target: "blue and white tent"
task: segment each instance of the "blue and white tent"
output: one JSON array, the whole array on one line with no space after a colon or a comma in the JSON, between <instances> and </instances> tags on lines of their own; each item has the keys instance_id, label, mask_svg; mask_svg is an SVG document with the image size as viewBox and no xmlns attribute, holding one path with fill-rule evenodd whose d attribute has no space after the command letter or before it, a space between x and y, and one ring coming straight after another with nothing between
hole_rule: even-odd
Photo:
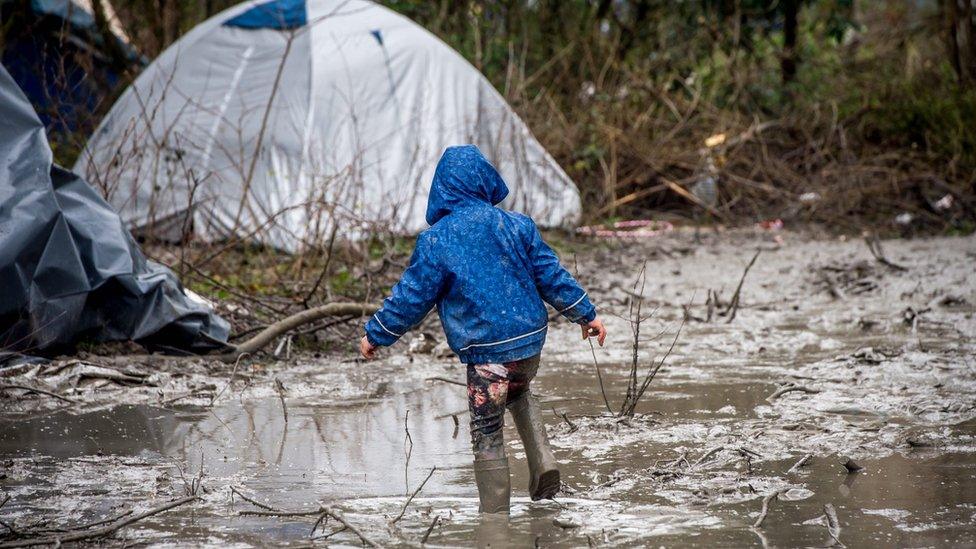
<instances>
[{"instance_id":1,"label":"blue and white tent","mask_svg":"<svg viewBox=\"0 0 976 549\"><path fill-rule=\"evenodd\" d=\"M567 226L577 221L581 205L577 188L488 81L460 55L423 28L395 12L365 0L278 0L240 4L202 23L166 50L122 95L90 141L74 170L87 174L131 225L158 236L168 231L191 229L194 237L210 241L238 235L294 252L328 239L336 223L340 236L379 227L407 233L423 230L426 198L436 161L446 146L474 142L495 164L513 191L503 206L530 214L543 226Z\"/></svg>"}]
</instances>

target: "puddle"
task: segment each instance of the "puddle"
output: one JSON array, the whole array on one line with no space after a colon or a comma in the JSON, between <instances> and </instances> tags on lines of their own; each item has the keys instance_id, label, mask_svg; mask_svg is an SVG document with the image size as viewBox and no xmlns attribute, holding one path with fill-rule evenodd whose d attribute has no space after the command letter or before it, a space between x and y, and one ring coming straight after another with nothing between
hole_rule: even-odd
<instances>
[{"instance_id":1,"label":"puddle","mask_svg":"<svg viewBox=\"0 0 976 549\"><path fill-rule=\"evenodd\" d=\"M428 542L432 545L468 545L472 539L515 546L602 544L746 545L762 542L749 526L758 512L760 497L772 489L793 488L773 505L762 533L770 545L817 545L826 542L826 528L816 521L825 502L834 504L844 526L841 539L850 546L872 544L915 545L976 542L971 524L976 516L976 456L968 452L907 451L859 461L865 471L847 476L834 455L817 456L796 474L785 474L796 459L768 459L761 443L731 437L736 425L758 420L755 411L771 389L769 383L663 383L648 396L647 413L625 423L593 417L601 412L602 399L573 372L579 365L548 364L537 381L539 391L562 398L543 407L565 411L578 429L574 432L553 413L550 428L571 494L554 503L532 504L525 498L526 473L520 446L510 443L516 497L509 529L481 523L477 514L465 421L457 431L449 413L465 407L463 388L436 383L376 400L338 407L289 399L287 425L279 399L232 400L213 409L122 406L76 415L61 413L6 424L0 438L0 459L4 460L3 489L13 497L3 515L21 525L48 515L65 522L95 520L141 502L158 504L177 493L203 469L204 504L154 517L125 530L131 541L259 545L307 540L313 519L237 516L254 507L229 493L231 484L265 504L290 510L313 509L321 502L334 504L377 541L419 540L436 514L442 517ZM695 463L707 450L734 439L732 445L759 448L748 473L734 450L718 452L704 464ZM395 528L387 524L434 465L437 470ZM976 427L963 425L953 438L971 445ZM625 379L607 371L608 392L617 395ZM332 537L334 542L357 543L347 532ZM668 465L684 451L689 464ZM517 435L507 426L506 439L515 441Z\"/></svg>"},{"instance_id":2,"label":"puddle","mask_svg":"<svg viewBox=\"0 0 976 549\"><path fill-rule=\"evenodd\" d=\"M199 481L202 501L140 521L119 532L117 541L167 545L258 546L307 543L315 517L263 517L239 515L258 508L230 492L231 485L265 505L297 512L331 504L374 541L390 545L417 545L436 516L428 546L560 546L826 546L830 541L822 516L825 503L835 506L847 547L976 545L976 325L969 239L888 245L892 260L912 266L906 273L873 272L870 290L835 301L808 279L819 266L863 259L863 245L816 242L765 252L743 289L748 297L735 322L687 322L671 358L655 379L633 418L621 421L606 415L588 345L579 342L576 328L558 323L551 331L535 389L540 395L567 489L555 502L529 503L524 457L511 424L506 429L515 498L510 522L500 525L477 516L463 387L424 380L434 375L461 379L462 369L445 361L394 354L370 364L317 359L251 364L236 384L202 366L153 370L152 386L122 387L81 383L71 395L85 403L74 407L39 399L6 400L0 418L0 491L12 497L0 510L2 521L27 530L36 524L71 525L153 507L180 496ZM698 290L692 314L703 314L704 289L736 284L742 250L731 246L654 262L655 273L681 269L685 278L669 278L654 287L654 300L686 304ZM617 407L626 387L631 346L627 322L609 315L610 345L596 351L611 403ZM642 333L640 363L646 364L670 342L649 337L681 323L681 307L663 307ZM581 257L580 267L599 303L612 303L618 287L596 276L605 256ZM18 382L49 381L49 387L70 390L71 368L58 368L57 375L24 369ZM761 529L752 529L765 495L779 490ZM389 523L435 465L436 471L396 524ZM346 530L320 542L360 546L360 542ZM273 387L277 378L288 388L285 411ZM921 246L939 258L918 262L912 246ZM848 475L840 458L853 458L864 470ZM331 520L315 531L319 537L338 528ZM936 291L922 287L930 279L940 283ZM951 291L953 306L937 305ZM799 389L773 397L786 384ZM807 466L793 466L809 453Z\"/></svg>"}]
</instances>

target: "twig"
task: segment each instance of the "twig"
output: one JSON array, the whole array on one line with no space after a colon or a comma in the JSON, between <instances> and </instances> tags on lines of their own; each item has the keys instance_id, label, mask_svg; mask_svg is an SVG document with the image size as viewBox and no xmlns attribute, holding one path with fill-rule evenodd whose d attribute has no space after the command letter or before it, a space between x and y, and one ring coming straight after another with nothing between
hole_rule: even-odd
<instances>
[{"instance_id":1,"label":"twig","mask_svg":"<svg viewBox=\"0 0 976 549\"><path fill-rule=\"evenodd\" d=\"M62 528L48 528L36 530L33 530L32 533L66 533L84 530L115 521L132 514L133 510L128 510L116 516L98 520L93 522L81 525Z\"/></svg>"},{"instance_id":2,"label":"twig","mask_svg":"<svg viewBox=\"0 0 976 549\"><path fill-rule=\"evenodd\" d=\"M820 390L807 388L807 387L796 385L786 385L776 390L776 391L766 398L767 401L771 402L783 395L792 392L801 392L809 394L816 394L820 393Z\"/></svg>"},{"instance_id":3,"label":"twig","mask_svg":"<svg viewBox=\"0 0 976 549\"><path fill-rule=\"evenodd\" d=\"M399 513L395 518L390 521L390 524L394 524L403 518L404 515L407 508L416 495L420 492L436 470L436 467L433 467L430 472L425 479L410 496L404 504Z\"/></svg>"},{"instance_id":4,"label":"twig","mask_svg":"<svg viewBox=\"0 0 976 549\"><path fill-rule=\"evenodd\" d=\"M425 533L421 540L421 545L424 545L428 541L429 537L434 529L438 523L440 519L440 515L435 515L435 516L431 523L425 532Z\"/></svg>"},{"instance_id":5,"label":"twig","mask_svg":"<svg viewBox=\"0 0 976 549\"><path fill-rule=\"evenodd\" d=\"M725 446L720 446L713 448L700 457L693 465L697 466L703 463L713 456L724 450Z\"/></svg>"},{"instance_id":6,"label":"twig","mask_svg":"<svg viewBox=\"0 0 976 549\"><path fill-rule=\"evenodd\" d=\"M841 528L836 511L832 504L828 503L823 506L824 513L827 519L827 523L828 533L835 543L835 544L843 546L842 542L839 539Z\"/></svg>"},{"instance_id":7,"label":"twig","mask_svg":"<svg viewBox=\"0 0 976 549\"><path fill-rule=\"evenodd\" d=\"M233 486L230 486L230 490L235 494L239 496L246 501L260 508L270 511L277 511L276 509L265 504L259 502L249 497L244 494L237 488Z\"/></svg>"},{"instance_id":8,"label":"twig","mask_svg":"<svg viewBox=\"0 0 976 549\"><path fill-rule=\"evenodd\" d=\"M59 546L65 543L91 539L107 536L126 526L149 517L199 499L197 495L184 497L136 515L123 516L107 526L93 530L68 534L64 536L57 536L11 541L0 544L0 548L5 548L27 547L39 545L52 545Z\"/></svg>"},{"instance_id":9,"label":"twig","mask_svg":"<svg viewBox=\"0 0 976 549\"><path fill-rule=\"evenodd\" d=\"M744 270L736 289L732 297L728 307L725 312L728 317L725 323L731 323L734 319L739 305L741 290L745 279L748 273L756 261L761 252L760 248L754 255Z\"/></svg>"},{"instance_id":10,"label":"twig","mask_svg":"<svg viewBox=\"0 0 976 549\"><path fill-rule=\"evenodd\" d=\"M17 384L0 384L0 390L18 389L45 395L66 402L73 404L79 404L79 401L39 388Z\"/></svg>"},{"instance_id":11,"label":"twig","mask_svg":"<svg viewBox=\"0 0 976 549\"><path fill-rule=\"evenodd\" d=\"M602 397L608 412L613 416L613 412L608 400L605 390L604 384L601 373L595 353L595 348L592 341L592 338L586 338L590 346L595 371L597 375Z\"/></svg>"},{"instance_id":12,"label":"twig","mask_svg":"<svg viewBox=\"0 0 976 549\"><path fill-rule=\"evenodd\" d=\"M240 363L244 357L248 356L248 353L241 353L235 361L233 369L230 378L223 388L211 398L209 405L212 406L216 401L226 390L233 382L240 364Z\"/></svg>"},{"instance_id":13,"label":"twig","mask_svg":"<svg viewBox=\"0 0 976 549\"><path fill-rule=\"evenodd\" d=\"M343 516L337 511L327 507L323 507L322 510L334 518L359 537L363 543L371 547L380 547L382 546L366 537L359 529L347 522Z\"/></svg>"},{"instance_id":14,"label":"twig","mask_svg":"<svg viewBox=\"0 0 976 549\"><path fill-rule=\"evenodd\" d=\"M326 252L326 258L323 266L317 278L312 287L303 298L303 304L307 309L310 300L315 294L326 276L330 266L333 255L334 245L338 230L340 224L335 222L335 218L333 216L333 227L329 239Z\"/></svg>"},{"instance_id":15,"label":"twig","mask_svg":"<svg viewBox=\"0 0 976 549\"><path fill-rule=\"evenodd\" d=\"M805 466L809 463L812 458L812 454L806 454L789 469L788 468L787 474L792 473L800 468Z\"/></svg>"},{"instance_id":16,"label":"twig","mask_svg":"<svg viewBox=\"0 0 976 549\"><path fill-rule=\"evenodd\" d=\"M319 526L321 524L329 517L328 513L322 512L311 528L309 533L309 537L312 538L316 530Z\"/></svg>"},{"instance_id":17,"label":"twig","mask_svg":"<svg viewBox=\"0 0 976 549\"><path fill-rule=\"evenodd\" d=\"M873 256L878 262L895 270L900 271L907 271L908 269L901 265L894 263L887 259L882 247L881 242L877 235L866 236L864 240L867 245L869 250Z\"/></svg>"},{"instance_id":18,"label":"twig","mask_svg":"<svg viewBox=\"0 0 976 549\"><path fill-rule=\"evenodd\" d=\"M556 414L563 419L565 423L569 426L570 433L577 431L579 427L570 420L566 412L560 412ZM554 408L553 410L555 414L556 413Z\"/></svg>"},{"instance_id":19,"label":"twig","mask_svg":"<svg viewBox=\"0 0 976 549\"><path fill-rule=\"evenodd\" d=\"M311 538L313 541L324 540L349 529L345 526L341 526L341 527L327 534L320 536Z\"/></svg>"},{"instance_id":20,"label":"twig","mask_svg":"<svg viewBox=\"0 0 976 549\"><path fill-rule=\"evenodd\" d=\"M285 389L281 381L277 378L275 378L276 391L279 397L281 404L285 424L289 423L288 422L288 414L284 395Z\"/></svg>"},{"instance_id":21,"label":"twig","mask_svg":"<svg viewBox=\"0 0 976 549\"><path fill-rule=\"evenodd\" d=\"M777 490L770 493L765 496L762 501L762 507L759 516L753 525L754 528L760 528L767 516L769 511L769 507L771 500L778 497L780 491Z\"/></svg>"},{"instance_id":22,"label":"twig","mask_svg":"<svg viewBox=\"0 0 976 549\"><path fill-rule=\"evenodd\" d=\"M160 402L161 405L171 404L179 400L186 398L197 396L201 396L206 393L207 389L198 388Z\"/></svg>"},{"instance_id":23,"label":"twig","mask_svg":"<svg viewBox=\"0 0 976 549\"><path fill-rule=\"evenodd\" d=\"M437 376L432 377L428 377L425 381L439 381L451 384L462 386L468 385L464 382L463 382L443 377Z\"/></svg>"},{"instance_id":24,"label":"twig","mask_svg":"<svg viewBox=\"0 0 976 549\"><path fill-rule=\"evenodd\" d=\"M295 517L316 516L323 513L322 509L313 509L315 510L303 511L289 511L281 510L259 511L251 511L247 510L238 512L240 516L266 516L289 517Z\"/></svg>"}]
</instances>

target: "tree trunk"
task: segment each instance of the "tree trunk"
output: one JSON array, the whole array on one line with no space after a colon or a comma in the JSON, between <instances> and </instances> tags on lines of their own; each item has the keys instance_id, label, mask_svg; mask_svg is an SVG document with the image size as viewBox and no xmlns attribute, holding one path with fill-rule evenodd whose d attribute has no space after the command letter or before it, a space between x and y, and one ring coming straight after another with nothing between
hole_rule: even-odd
<instances>
[{"instance_id":1,"label":"tree trunk","mask_svg":"<svg viewBox=\"0 0 976 549\"><path fill-rule=\"evenodd\" d=\"M942 0L939 5L942 9L946 33L946 42L947 54L954 71L959 81L963 82L963 72L961 62L958 35L958 24L959 18L957 0Z\"/></svg>"},{"instance_id":2,"label":"tree trunk","mask_svg":"<svg viewBox=\"0 0 976 549\"><path fill-rule=\"evenodd\" d=\"M966 30L966 38L968 49L968 59L966 64L970 81L976 83L976 35L976 23L973 16L973 0L964 0L963 16L963 20Z\"/></svg>"},{"instance_id":3,"label":"tree trunk","mask_svg":"<svg viewBox=\"0 0 976 549\"><path fill-rule=\"evenodd\" d=\"M112 29L101 0L92 0L91 3L95 24L99 34L104 42L114 69L122 74L127 73L129 65L127 53L123 49Z\"/></svg>"},{"instance_id":4,"label":"tree trunk","mask_svg":"<svg viewBox=\"0 0 976 549\"><path fill-rule=\"evenodd\" d=\"M783 31L784 35L784 47L781 60L781 65L782 79L784 83L792 82L795 78L797 66L797 56L796 47L797 45L799 0L784 0L782 4L784 17Z\"/></svg>"}]
</instances>

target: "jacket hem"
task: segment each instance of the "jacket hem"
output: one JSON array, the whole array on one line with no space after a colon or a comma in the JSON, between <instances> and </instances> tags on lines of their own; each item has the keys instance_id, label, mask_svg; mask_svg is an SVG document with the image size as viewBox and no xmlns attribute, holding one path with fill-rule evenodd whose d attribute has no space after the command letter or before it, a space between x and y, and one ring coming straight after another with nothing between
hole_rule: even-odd
<instances>
[{"instance_id":1,"label":"jacket hem","mask_svg":"<svg viewBox=\"0 0 976 549\"><path fill-rule=\"evenodd\" d=\"M525 359L540 354L546 339L548 325L534 333L532 331L526 336L490 346L470 347L465 351L458 351L457 354L461 362L465 364L500 364Z\"/></svg>"}]
</instances>

